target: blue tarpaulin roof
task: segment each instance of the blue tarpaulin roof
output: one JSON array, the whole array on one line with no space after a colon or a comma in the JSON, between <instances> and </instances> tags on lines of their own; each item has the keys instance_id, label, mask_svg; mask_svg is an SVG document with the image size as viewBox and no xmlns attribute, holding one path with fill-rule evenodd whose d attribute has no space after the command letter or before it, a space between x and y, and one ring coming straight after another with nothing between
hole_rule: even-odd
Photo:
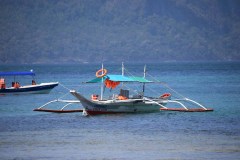
<instances>
[{"instance_id":1,"label":"blue tarpaulin roof","mask_svg":"<svg viewBox=\"0 0 240 160\"><path fill-rule=\"evenodd\" d=\"M129 77L121 75L107 75L103 77L104 80L108 79L112 81L121 82L134 82L149 83L153 81L150 81L142 77ZM102 78L97 78L93 79L89 81L85 82L88 83L97 83L102 81Z\"/></svg>"},{"instance_id":2,"label":"blue tarpaulin roof","mask_svg":"<svg viewBox=\"0 0 240 160\"><path fill-rule=\"evenodd\" d=\"M22 76L20 75L25 76L26 75L35 76L35 73L33 72L0 72L0 76Z\"/></svg>"}]
</instances>

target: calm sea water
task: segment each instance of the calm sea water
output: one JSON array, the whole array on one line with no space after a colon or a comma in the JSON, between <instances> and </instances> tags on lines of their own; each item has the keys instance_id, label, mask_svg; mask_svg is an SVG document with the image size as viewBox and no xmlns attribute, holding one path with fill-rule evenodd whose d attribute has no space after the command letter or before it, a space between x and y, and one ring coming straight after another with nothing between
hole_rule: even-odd
<instances>
[{"instance_id":1,"label":"calm sea water","mask_svg":"<svg viewBox=\"0 0 240 160\"><path fill-rule=\"evenodd\" d=\"M152 75L160 81L165 82L174 89L184 96L194 99L210 108L214 108L215 112L195 113L165 112L138 114L129 114L107 115L88 117L81 116L81 113L60 114L52 113L34 112L33 109L38 107L51 100L61 97L64 99L74 99L68 92L67 88L77 90L82 93L89 95L100 88L96 85L83 85L81 82L94 78L96 70L100 69L100 65L42 65L0 66L0 71L28 71L32 68L37 74L36 81L40 82L59 81L64 87L60 85L49 94L38 95L34 94L30 95L16 95L0 96L0 153L1 159L96 159L113 159L117 160L134 159L207 159L239 159L240 153L240 63L234 62L223 63L218 62L214 63L207 62L201 63L178 63L173 63L147 64L148 73ZM141 76L143 71L143 64L126 64L125 66L132 74ZM121 73L121 64L117 65L107 64L104 66L112 73ZM166 92L162 86L150 86L145 89L156 90L153 95ZM31 77L19 77L20 83L31 83ZM61 108L62 104L53 104L49 108ZM70 108L79 108L79 105L74 105Z\"/></svg>"}]
</instances>

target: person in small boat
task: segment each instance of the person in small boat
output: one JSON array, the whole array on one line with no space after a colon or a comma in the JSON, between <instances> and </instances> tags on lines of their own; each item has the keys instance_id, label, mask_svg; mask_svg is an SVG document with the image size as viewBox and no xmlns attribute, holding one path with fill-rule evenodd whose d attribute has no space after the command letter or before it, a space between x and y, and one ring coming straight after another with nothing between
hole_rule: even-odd
<instances>
[{"instance_id":1,"label":"person in small boat","mask_svg":"<svg viewBox=\"0 0 240 160\"><path fill-rule=\"evenodd\" d=\"M125 90L121 89L120 92L120 93L117 98L119 99L117 100L125 100L129 99L129 90Z\"/></svg>"},{"instance_id":2,"label":"person in small boat","mask_svg":"<svg viewBox=\"0 0 240 160\"><path fill-rule=\"evenodd\" d=\"M118 100L127 100L128 98L124 96L120 95L116 98L118 98Z\"/></svg>"},{"instance_id":3,"label":"person in small boat","mask_svg":"<svg viewBox=\"0 0 240 160\"><path fill-rule=\"evenodd\" d=\"M0 89L5 89L6 87L5 79L3 78L1 78L0 81Z\"/></svg>"},{"instance_id":4,"label":"person in small boat","mask_svg":"<svg viewBox=\"0 0 240 160\"><path fill-rule=\"evenodd\" d=\"M95 94L94 93L91 97L92 100L97 100L99 96Z\"/></svg>"},{"instance_id":5,"label":"person in small boat","mask_svg":"<svg viewBox=\"0 0 240 160\"><path fill-rule=\"evenodd\" d=\"M15 88L19 88L20 87L20 83L18 82L14 82L13 88L14 87Z\"/></svg>"},{"instance_id":6,"label":"person in small boat","mask_svg":"<svg viewBox=\"0 0 240 160\"><path fill-rule=\"evenodd\" d=\"M32 80L32 85L36 85L36 84L35 80Z\"/></svg>"}]
</instances>

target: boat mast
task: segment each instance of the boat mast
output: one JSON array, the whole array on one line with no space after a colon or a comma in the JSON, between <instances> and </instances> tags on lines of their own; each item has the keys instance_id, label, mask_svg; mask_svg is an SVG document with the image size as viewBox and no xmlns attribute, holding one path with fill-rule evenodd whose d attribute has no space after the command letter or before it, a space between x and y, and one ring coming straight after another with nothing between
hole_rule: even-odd
<instances>
[{"instance_id":1,"label":"boat mast","mask_svg":"<svg viewBox=\"0 0 240 160\"><path fill-rule=\"evenodd\" d=\"M144 70L144 76L143 76L145 80L146 74L146 65L145 63ZM145 83L143 83L143 91L142 89L143 95L141 96L144 96L145 88Z\"/></svg>"},{"instance_id":2,"label":"boat mast","mask_svg":"<svg viewBox=\"0 0 240 160\"><path fill-rule=\"evenodd\" d=\"M103 77L102 77L101 90L101 92L100 99L103 100L103 90L104 88ZM103 72L104 67L103 66L103 62L102 65L102 74L103 76L103 74L104 70Z\"/></svg>"},{"instance_id":3,"label":"boat mast","mask_svg":"<svg viewBox=\"0 0 240 160\"><path fill-rule=\"evenodd\" d=\"M124 62L122 62L122 76L124 76Z\"/></svg>"},{"instance_id":4,"label":"boat mast","mask_svg":"<svg viewBox=\"0 0 240 160\"><path fill-rule=\"evenodd\" d=\"M124 62L122 62L122 76L124 76L124 69L125 71L124 66ZM124 82L122 82L122 89L124 85Z\"/></svg>"}]
</instances>

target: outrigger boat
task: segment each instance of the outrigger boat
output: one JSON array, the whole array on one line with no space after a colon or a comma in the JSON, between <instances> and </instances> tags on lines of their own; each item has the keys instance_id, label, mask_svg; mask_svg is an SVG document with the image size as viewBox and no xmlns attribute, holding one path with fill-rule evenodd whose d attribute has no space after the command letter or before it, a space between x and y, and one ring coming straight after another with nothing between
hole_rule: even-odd
<instances>
[{"instance_id":1,"label":"outrigger boat","mask_svg":"<svg viewBox=\"0 0 240 160\"><path fill-rule=\"evenodd\" d=\"M54 87L58 86L58 82L54 82L42 83L37 84L35 80L34 79L35 73L33 72L0 72L0 94L15 94L32 93L49 93ZM27 85L20 85L20 83L16 81L16 76L32 76L33 78L31 84ZM7 85L4 77L6 77L7 76L12 76L14 77L14 81L12 82L11 87L7 87Z\"/></svg>"},{"instance_id":2,"label":"outrigger boat","mask_svg":"<svg viewBox=\"0 0 240 160\"><path fill-rule=\"evenodd\" d=\"M155 83L159 84L158 80L157 82L146 79L146 67L144 67L144 77L128 76L124 76L124 67L122 64L122 75L117 75L107 74L107 70L103 68L96 72L96 78L84 83L101 83L101 92L100 96L94 94L89 98L87 98L81 94L74 90L70 90L70 93L78 99L76 101L70 100L63 100L59 99L51 101L34 110L35 111L40 111L61 113L78 112L83 112L83 115L113 114L120 113L138 113L166 111L175 111L194 112L198 112L213 111L213 109L208 109L199 103L195 101L188 98L177 99L171 100L172 95L169 93L165 93L158 97L151 97L145 96L145 84ZM61 102L68 103L60 110L56 110L44 109L45 106L54 102ZM125 84L127 83L138 83L142 84L142 90L139 92L129 89L125 89ZM120 94L114 94L107 98L103 97L105 89L108 88L113 91L118 86L120 86ZM81 103L83 109L71 110L65 110L65 107L75 103ZM179 105L184 108L169 108L165 106L169 103L174 103ZM198 107L199 108L187 108L182 102L189 102ZM130 96L130 90L134 92L134 94ZM120 85L122 82L124 85Z\"/></svg>"}]
</instances>

